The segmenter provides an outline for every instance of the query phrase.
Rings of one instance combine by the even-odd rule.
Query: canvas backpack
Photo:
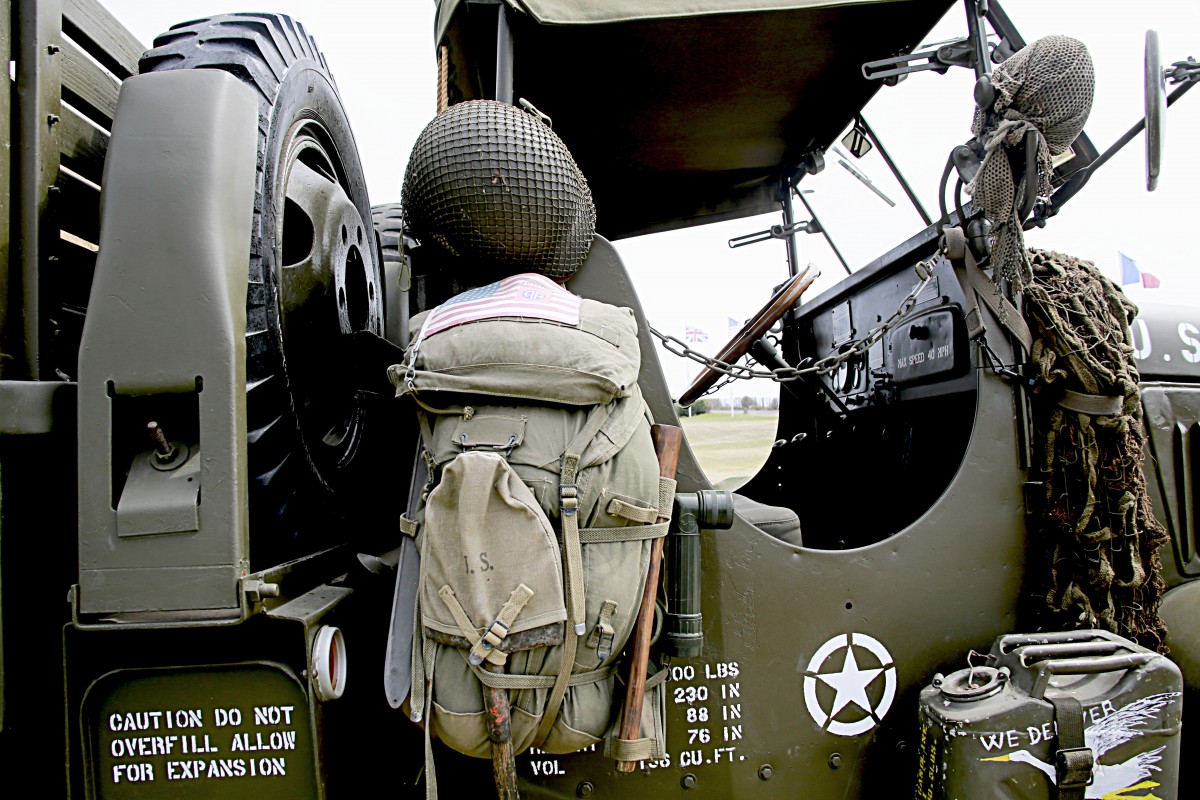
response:
[[[483,685],[508,690],[514,752],[533,746],[550,753],[571,753],[606,740],[606,752],[623,759],[662,757],[662,693],[653,694],[643,718],[644,739],[617,741],[613,735],[616,674],[621,651],[633,628],[644,587],[652,539],[666,534],[675,482],[661,478],[650,432],[651,416],[636,383],[641,360],[633,311],[581,298],[540,275],[526,273],[466,293],[412,320],[415,334],[402,363],[389,370],[398,395],[413,399],[422,428],[423,461],[429,476],[417,507],[401,518],[401,530],[416,538],[421,559],[413,654],[411,709],[430,735],[471,756],[489,757],[490,745],[483,698]]]

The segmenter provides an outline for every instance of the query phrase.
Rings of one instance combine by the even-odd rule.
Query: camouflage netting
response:
[[[1053,252],[1030,249],[1031,280],[1025,291],[1024,314],[1036,338],[1031,359],[1042,387],[1034,401],[1035,460],[1045,487],[1032,535],[1045,549],[1036,614],[1041,630],[1102,628],[1134,640],[1151,649],[1162,650],[1165,627],[1157,612],[1164,587],[1157,550],[1168,538],[1152,514],[1142,471],[1145,431],[1129,324],[1138,311],[1116,285],[1099,273],[1091,263]],[[1124,397],[1120,416],[1095,416],[1068,410],[1054,402],[1064,389],[1095,395]]]
[[[992,225],[992,261],[997,277],[1007,278],[1020,289],[1031,277],[1020,223],[1015,216],[1027,177],[1017,185],[1003,144],[1014,148],[1023,141],[1026,131],[1034,127],[1040,132],[1037,176],[1039,196],[1051,193],[1052,158],[1067,150],[1082,130],[1091,109],[1094,92],[1094,72],[1090,56],[1084,44],[1068,36],[1054,35],[1035,40],[998,66],[991,78],[997,96],[990,114],[977,109],[971,131],[987,151],[978,174],[966,188]]]
[[[482,283],[505,275],[535,271],[557,280],[572,276],[587,256],[595,230],[595,210],[586,181],[561,139],[541,120],[513,106],[495,101],[469,101],[450,106],[427,126],[413,147],[402,190],[402,204],[407,232],[423,243],[439,248],[465,283]]]

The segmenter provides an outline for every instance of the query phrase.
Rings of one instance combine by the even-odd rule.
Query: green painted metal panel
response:
[[[103,800],[131,798],[251,798],[255,800],[320,796],[313,724],[302,682],[285,667],[267,664],[249,664],[216,668],[190,668],[118,671],[101,677],[89,687],[79,722],[85,750],[85,779],[88,795]]]

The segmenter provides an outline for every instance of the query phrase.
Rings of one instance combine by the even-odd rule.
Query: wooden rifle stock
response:
[[[725,346],[715,358],[720,361],[733,364],[746,353],[754,342],[761,338],[787,310],[793,306],[820,274],[810,266],[783,285],[768,302]],[[698,399],[716,383],[721,375],[706,366],[679,399],[680,406],[687,406]]]
[[[640,738],[648,665],[650,642],[654,625],[655,607],[665,536],[653,540],[645,588],[631,640],[630,667],[626,690],[620,739],[630,740]],[[683,430],[677,426],[652,425],[651,433],[660,467],[660,476],[674,479],[682,440]],[[637,761],[617,761],[618,772],[632,772],[637,766]],[[669,517],[659,517],[659,522],[669,521]]]

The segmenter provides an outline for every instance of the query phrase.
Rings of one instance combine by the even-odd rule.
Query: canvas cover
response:
[[[837,3],[772,0],[646,0],[511,0],[500,6],[443,0],[436,22],[435,56],[445,48],[448,103],[495,98],[497,8],[503,8],[512,40],[512,93],[547,115],[588,181],[597,212],[597,232],[610,239],[777,211],[781,175],[792,175],[806,154],[831,145],[883,84],[862,77],[862,63],[913,50],[947,11],[962,4],[949,0],[905,0]]]
[[[570,25],[575,24],[598,24],[646,19],[697,16],[724,13],[755,12],[890,2],[894,0],[752,0],[503,0],[513,9],[526,13],[542,24]],[[438,41],[444,35],[447,22],[458,6],[467,0],[437,0],[436,32]]]

